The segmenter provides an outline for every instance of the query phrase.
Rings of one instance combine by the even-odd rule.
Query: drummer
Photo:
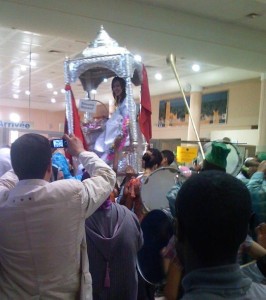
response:
[[[122,197],[121,196],[120,204],[124,205],[135,212],[140,222],[141,222],[146,213],[144,206],[140,197],[140,189],[142,184],[149,175],[154,171],[160,167],[163,158],[161,152],[157,149],[151,147],[142,157],[142,166],[144,170],[143,174],[135,179],[134,178],[128,181],[125,185]]]
[[[227,161],[227,157],[230,151],[224,143],[220,142],[213,142],[211,151],[207,154],[203,162],[203,166],[202,171],[206,171],[217,170],[224,172],[226,172]],[[177,295],[180,284],[176,279],[177,277],[180,281],[180,275],[182,271],[182,267],[174,259],[173,262],[169,267],[167,281],[165,289],[165,295],[167,299],[172,299]],[[265,249],[264,249],[254,241],[247,236],[245,241],[240,248],[238,256],[238,259],[241,259],[241,250],[243,249],[256,259],[265,255]],[[176,201],[178,192],[181,187],[178,183],[175,187],[173,187],[167,195],[170,207],[173,208],[174,205]],[[176,216],[175,210],[173,209],[171,211],[175,218]],[[255,273],[253,275],[259,277]]]
[[[166,149],[164,150],[162,150],[161,153],[163,158],[161,163],[161,167],[170,167],[177,168],[173,151]]]
[[[165,259],[171,259],[171,261],[168,268],[166,284],[164,289],[165,297],[168,299],[176,299],[180,292],[181,284],[181,280],[183,269],[175,252],[175,243],[173,237],[169,242],[168,246],[162,250],[162,254]],[[215,170],[219,170],[225,172],[227,163],[227,157],[230,151],[227,147],[225,143],[219,142],[213,142],[212,145],[211,151],[208,153],[203,161],[202,170],[200,171]],[[174,218],[176,218],[175,203],[176,203],[177,195],[180,189],[182,184],[181,182],[177,182],[171,189],[167,194],[166,198],[168,199],[170,210]],[[170,257],[169,252],[171,255]]]
[[[214,142],[216,141],[212,142],[212,147],[211,151],[207,154],[203,162],[203,164],[202,171],[211,170],[217,170],[221,171],[226,172],[227,161],[227,157],[231,150],[227,147],[225,143],[219,142]]]

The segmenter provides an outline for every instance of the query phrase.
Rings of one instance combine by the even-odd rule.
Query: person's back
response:
[[[81,182],[77,180],[61,180],[49,183],[52,171],[51,164],[51,152],[49,141],[44,137],[33,134],[26,134],[13,143],[11,149],[11,159],[14,170],[19,179],[18,184],[14,173],[9,172],[0,178],[0,300],[13,299],[91,299],[91,283],[86,250],[85,225],[85,219],[96,210],[110,193],[114,185],[115,179],[115,174],[107,165],[94,154],[84,150],[81,142],[74,137],[68,137],[69,153],[79,157],[87,171],[91,174],[93,178]]]
[[[10,150],[9,146],[4,146],[0,148],[0,176],[1,176],[6,172],[12,168],[11,164],[10,155]]]
[[[266,172],[266,161],[262,161],[259,165],[256,172],[252,175],[248,183],[247,184],[247,188],[249,189],[251,196],[252,201],[252,205],[255,215],[255,223],[254,225],[256,226],[263,222],[266,222],[266,182],[265,178]]]
[[[182,186],[178,194],[176,202],[177,222],[177,237],[178,241],[177,248],[179,256],[185,269],[185,275],[182,283],[184,291],[184,295],[182,299],[247,299],[265,299],[266,295],[266,286],[260,284],[252,283],[251,279],[245,277],[236,261],[237,252],[240,245],[245,239],[247,235],[249,220],[251,216],[251,200],[248,190],[242,182],[232,176],[219,171],[206,171],[199,174],[194,175],[187,180]]]
[[[135,300],[137,296],[137,272],[136,267],[137,253],[143,243],[142,232],[138,221],[135,215],[125,207],[121,205],[113,203],[107,201],[104,207],[99,208],[95,213],[86,220],[86,233],[88,244],[88,255],[90,263],[90,271],[92,276],[93,288],[93,300],[116,299]]]

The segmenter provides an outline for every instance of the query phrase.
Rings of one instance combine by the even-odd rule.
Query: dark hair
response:
[[[113,89],[113,87],[115,82],[119,82],[121,86],[122,89],[121,100],[124,100],[126,97],[126,82],[123,78],[119,77],[117,77],[117,76],[113,78],[111,85],[112,91]],[[117,104],[117,98],[116,100],[115,96],[113,92],[113,96],[115,100],[117,106],[118,102]]]
[[[218,171],[207,171],[199,174],[192,175],[182,186],[178,193],[176,203],[176,212],[177,214],[179,238],[182,243],[185,239],[197,255],[200,261],[206,266],[222,264],[225,262],[235,263],[237,252],[240,245],[246,238],[248,230],[248,226],[252,211],[250,194],[246,186],[238,179],[228,174]]]
[[[163,158],[164,156],[167,160],[169,166],[172,162],[173,164],[174,158],[174,153],[172,151],[168,150],[163,150],[161,151]]]
[[[209,162],[205,159],[204,158],[202,167],[201,171],[206,171],[215,170],[219,171],[226,172],[226,169],[218,166]]]
[[[49,141],[47,138],[39,134],[29,133],[30,134],[25,134],[17,139],[11,146],[11,160],[14,171],[20,180],[27,179],[43,179],[48,167],[51,162],[51,149]]]
[[[161,152],[157,149],[153,148],[150,148],[142,157],[143,165],[144,169],[151,168],[155,166],[157,164],[159,167],[160,165],[162,160],[162,156]]]

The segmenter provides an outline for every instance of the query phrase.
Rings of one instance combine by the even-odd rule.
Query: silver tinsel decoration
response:
[[[83,86],[84,91],[88,93],[93,89],[97,89],[97,88],[104,78],[108,78],[116,76],[124,78],[126,82],[126,89],[130,121],[130,139],[131,147],[128,154],[128,159],[124,159],[125,163],[130,164],[138,173],[140,170],[139,161],[142,156],[142,151],[137,150],[138,138],[138,128],[136,112],[136,106],[133,97],[132,83],[135,85],[140,85],[142,81],[142,63],[136,61],[133,56],[126,48],[120,47],[116,41],[110,37],[102,26],[95,40],[89,44],[87,48],[86,48],[74,58],[65,60],[64,68],[65,76],[65,82],[70,84],[75,82],[79,78]],[[66,113],[69,131],[69,133],[73,133],[73,115],[71,103],[71,96],[70,91],[66,91],[65,97],[66,101]],[[120,162],[120,166],[124,167],[123,162]]]

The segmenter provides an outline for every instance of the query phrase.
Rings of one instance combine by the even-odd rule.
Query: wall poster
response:
[[[228,91],[223,91],[207,94],[202,95],[201,115],[201,119],[200,124],[225,124],[227,121],[228,94]],[[174,99],[169,99],[161,100],[159,104],[159,114],[158,127],[177,126],[188,125],[189,117],[187,110],[185,106],[183,98],[178,98]],[[190,104],[190,97],[187,97],[188,106]]]

